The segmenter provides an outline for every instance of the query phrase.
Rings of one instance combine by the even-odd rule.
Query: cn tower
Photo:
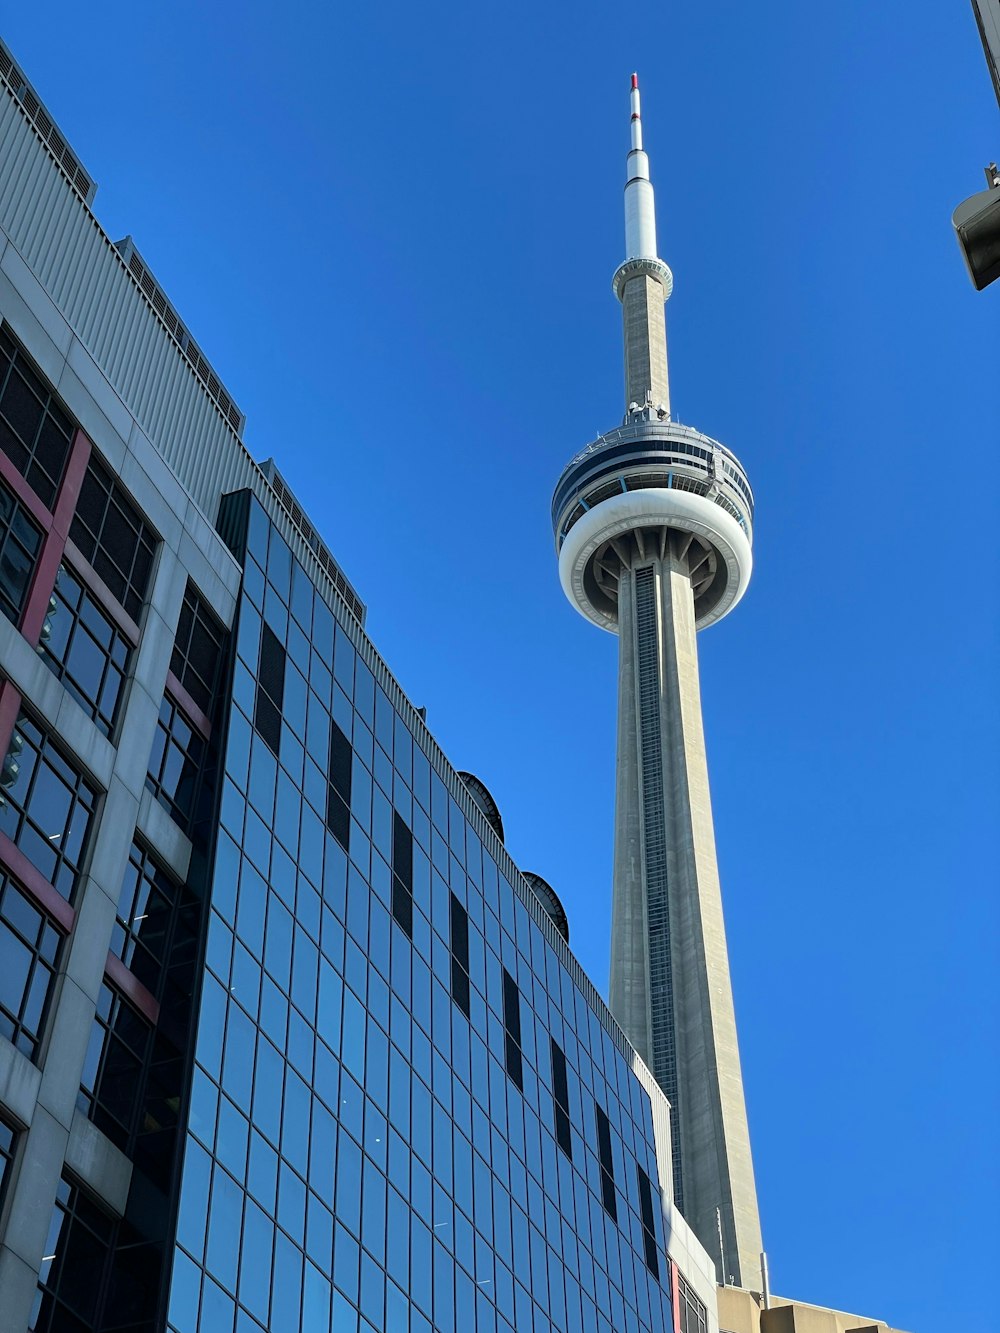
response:
[[[696,633],[731,612],[746,591],[751,572],[753,497],[744,469],[730,449],[671,417],[664,308],[673,286],[672,272],[657,254],[653,188],[643,144],[638,79],[633,75],[625,208],[626,257],[612,280],[624,313],[625,413],[622,425],[601,436],[570,461],[555,487],[552,514],[562,587],[573,606],[592,623],[619,636],[618,728],[610,986],[610,1010],[671,1101],[674,1201],[717,1264],[720,1281],[759,1290],[761,1238],[731,989],[702,724]]]

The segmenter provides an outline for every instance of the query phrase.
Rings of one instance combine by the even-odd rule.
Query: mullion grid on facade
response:
[[[487,1048],[485,1014],[503,1009],[503,983],[486,999],[485,957],[497,958],[504,932],[526,962],[534,945],[544,958],[550,949],[509,888],[499,888],[495,864],[484,858],[478,839],[466,837],[465,820],[435,775],[431,776],[409,737],[404,780],[398,744],[393,746],[381,690],[373,698],[359,663],[358,678],[344,666],[336,666],[332,702],[337,724],[350,738],[356,754],[350,860],[334,837],[327,840],[321,886],[298,885],[310,902],[318,889],[316,924],[298,931],[286,888],[274,876],[276,840],[264,865],[264,845],[242,817],[235,828],[236,804],[223,800],[224,819],[233,835],[223,834],[224,856],[241,868],[223,878],[240,886],[231,909],[218,904],[235,926],[235,934],[216,912],[209,941],[209,978],[203,1005],[201,1063],[213,1076],[197,1075],[195,1133],[219,1155],[224,1126],[250,1109],[247,1138],[250,1160],[282,1163],[275,1197],[268,1202],[266,1185],[251,1186],[255,1235],[263,1226],[272,1239],[268,1267],[301,1246],[297,1270],[308,1287],[312,1270],[307,1223],[302,1235],[279,1218],[281,1170],[296,1177],[315,1212],[312,1161],[296,1164],[284,1156],[294,1137],[311,1136],[315,1125],[337,1120],[334,1180],[334,1303],[349,1301],[371,1321],[388,1317],[395,1291],[405,1290],[399,1257],[384,1249],[382,1223],[412,1205],[409,1281],[416,1309],[445,1321],[485,1300],[497,1303],[510,1328],[517,1328],[518,1310],[534,1286],[531,1245],[520,1249],[520,1217],[528,1237],[546,1214],[543,1159],[556,1161],[551,1128],[539,1122],[535,1092],[530,1106],[504,1077],[506,1056]],[[483,1015],[477,1024],[457,1026],[451,1001],[454,904],[448,882],[468,875],[470,1009]],[[400,824],[411,833],[412,865],[408,898],[412,914],[412,941],[392,915],[394,867],[406,864],[393,846]],[[306,1083],[306,1069],[312,1069],[313,1125],[292,1113],[298,1128],[289,1139],[285,1126],[287,1090]],[[570,1288],[557,1251],[539,1230],[539,1261],[559,1275],[559,1304],[564,1305]],[[242,910],[244,892],[268,902],[266,937],[289,939],[287,948],[263,944],[264,925],[250,925],[255,913]],[[612,1292],[628,1291],[630,1306],[637,1300],[634,1272],[625,1278],[615,1250],[600,1261],[609,1265]],[[488,1237],[494,1272],[484,1292],[476,1257],[476,1236]],[[258,1024],[257,1058],[250,1056],[250,1090],[239,1087],[240,1054]],[[566,985],[573,1005],[574,987],[554,957],[542,968],[555,978],[557,1001]],[[255,982],[238,982],[260,942],[264,966]],[[205,1209],[199,1207],[203,1238],[187,1236],[198,1264],[206,1262]],[[599,1061],[621,1058],[611,1041],[599,1039]],[[300,1052],[295,1031],[305,1034],[316,1024],[308,1058]],[[596,1299],[590,1270],[582,1275],[591,1295],[582,1297],[574,1286],[574,1302]],[[272,932],[272,906],[287,917],[287,928]],[[219,1162],[214,1170],[235,1183],[231,1154],[228,1167]],[[649,1292],[644,1289],[642,1326],[650,1326]],[[275,1059],[282,1059],[284,1078],[268,1073]],[[239,1299],[243,1268],[240,1264],[232,1296]],[[591,1059],[586,1034],[577,1058]],[[506,1197],[506,1223],[494,1209]],[[238,1019],[241,992],[250,1007]],[[253,1072],[268,1049],[263,1075]],[[340,698],[363,711],[348,714]],[[218,1078],[222,1094],[206,1095]],[[503,1175],[494,1153],[503,1147]],[[238,1053],[227,1054],[231,1034]],[[251,771],[248,789],[260,785]],[[256,1125],[257,1112],[270,1127]],[[656,1321],[663,1316],[660,1292]],[[297,962],[302,949],[306,972]]]

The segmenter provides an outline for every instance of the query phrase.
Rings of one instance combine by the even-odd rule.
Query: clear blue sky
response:
[[[1000,120],[968,3],[563,4],[331,6],[249,3],[89,6],[59,2],[5,13],[4,35],[99,185],[95,211],[108,231],[135,240],[249,419],[245,441],[259,459],[273,454],[368,603],[370,634],[456,764],[479,773],[498,798],[515,859],[549,878],[565,900],[580,961],[606,987],[613,797],[616,643],[571,612],[558,587],[547,508],[564,461],[622,414],[619,312],[609,282],[623,250],[621,206],[630,70],[640,69],[663,255],[677,280],[668,315],[674,406],[681,419],[728,443],[744,461],[758,496],[754,582],[739,611],[701,637],[704,704],[738,1020],[765,1238],[776,1291],[877,1316],[914,1333],[993,1333],[984,1286],[997,1252],[997,1012],[998,582],[996,468],[1000,286],[975,295],[961,265],[949,217],[1000,151]]]

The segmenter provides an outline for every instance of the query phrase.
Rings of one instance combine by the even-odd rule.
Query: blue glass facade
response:
[[[178,1197],[167,1323],[177,1333],[343,1333],[552,1333],[674,1329],[650,1098],[563,943],[347,610],[336,619],[255,499],[231,496],[243,577],[234,635],[231,702],[223,724],[220,822],[212,859],[203,977]]]

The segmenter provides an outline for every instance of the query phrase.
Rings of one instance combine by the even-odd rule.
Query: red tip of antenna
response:
[[[631,75],[631,85],[632,89],[638,89],[638,77],[636,72]]]

